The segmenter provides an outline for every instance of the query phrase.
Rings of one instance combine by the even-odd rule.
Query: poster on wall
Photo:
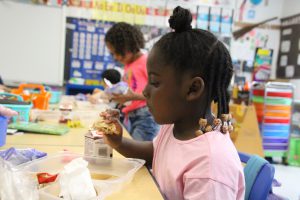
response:
[[[268,81],[270,77],[271,73],[271,67],[272,63],[273,51],[272,49],[260,48],[256,48],[254,60],[253,80],[254,81]]]
[[[197,18],[196,27],[200,29],[207,30],[208,30],[209,20],[209,7],[207,6],[197,6]]]
[[[233,15],[233,11],[232,9],[224,8],[222,9],[221,22],[221,33],[223,34],[230,35],[232,30]]]
[[[295,79],[300,78],[300,34],[299,36],[300,30],[300,14],[298,14],[293,16],[281,19],[281,26],[280,45],[277,63],[277,69],[276,74],[278,78],[288,79],[292,78]]]
[[[210,17],[209,26],[209,30],[214,33],[218,33],[220,32],[221,16],[221,8],[217,7],[210,7]]]

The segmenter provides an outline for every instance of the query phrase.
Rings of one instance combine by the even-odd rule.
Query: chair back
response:
[[[268,194],[272,191],[272,182],[274,178],[275,169],[274,168],[269,162],[262,158],[256,155],[250,155],[243,153],[239,153],[239,155],[241,162],[245,163],[244,171],[246,187],[245,196],[245,200],[263,200],[267,199]]]

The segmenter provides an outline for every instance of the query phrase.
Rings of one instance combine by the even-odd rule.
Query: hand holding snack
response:
[[[110,109],[100,113],[100,118],[93,124],[92,128],[96,130],[97,130],[98,134],[102,134],[103,136],[104,141],[113,148],[118,147],[122,140],[122,128],[121,124],[119,120],[120,115],[119,110],[114,109]]]
[[[91,95],[92,94],[87,94],[87,100],[92,104],[100,104],[98,103],[103,102],[108,103],[110,100],[109,94],[108,96],[104,91],[100,90],[96,90],[98,91],[96,92]]]

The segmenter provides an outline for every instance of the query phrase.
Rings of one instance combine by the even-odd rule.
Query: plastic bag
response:
[[[15,170],[11,164],[1,158],[0,159],[0,199],[3,200],[38,200],[39,198],[37,185],[37,180],[35,176],[30,175],[30,174],[23,171]]]
[[[59,177],[60,189],[61,189],[60,196],[63,196],[64,199],[69,200],[87,200],[96,197],[96,192],[94,188],[90,173],[87,167],[88,164],[89,163],[81,158],[76,158],[66,165],[64,166],[64,170],[60,173]]]
[[[0,157],[5,160],[7,161],[14,166],[16,166],[33,160],[36,159],[43,157],[47,155],[47,153],[41,152],[34,149],[28,148],[30,149],[16,149],[13,147],[10,148],[6,150],[0,151]]]

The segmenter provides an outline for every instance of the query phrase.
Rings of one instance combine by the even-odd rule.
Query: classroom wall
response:
[[[272,65],[271,70],[271,74],[270,78],[274,79],[276,75],[277,59],[278,52],[279,48],[280,30],[279,29],[263,28],[255,28],[250,32],[240,39],[232,41],[231,52],[233,59],[241,60],[254,61],[255,49],[257,47],[263,47],[264,43],[262,39],[268,37],[268,41],[266,47],[274,50],[273,53]],[[284,3],[284,0],[275,0],[263,1],[258,5],[254,5],[248,1],[246,3],[243,12],[240,8],[242,3],[245,0],[237,0],[235,8],[235,21],[243,23],[257,23],[270,18],[276,17],[281,18],[282,7]],[[280,19],[267,23],[274,25],[280,25]],[[241,27],[235,25],[234,30],[240,29]]]
[[[282,8],[282,18],[294,15],[300,13],[300,1],[298,0],[285,0],[285,1]],[[300,100],[300,92],[299,94],[300,88],[300,79],[291,79],[293,80],[289,81],[295,85],[295,91],[299,91],[297,92],[295,92],[294,95],[295,99]]]
[[[21,3],[16,1],[0,0],[0,58],[0,73],[6,85],[17,85],[24,82],[31,83],[41,83],[51,85],[63,85],[63,71],[64,67],[63,63],[64,57],[65,29],[65,23],[63,13],[63,9],[59,7],[55,7],[39,5],[35,5],[27,3]]]
[[[242,20],[243,22],[256,23],[266,19],[278,16],[279,17],[281,16],[282,8],[282,7],[285,3],[285,0],[263,0],[260,4],[256,5],[254,5],[248,0],[245,5],[244,11],[242,15]],[[242,3],[245,0],[237,0],[236,5],[236,12],[235,19],[236,21],[240,21],[239,17],[241,12],[240,7]],[[280,20],[276,21],[270,23],[277,24],[279,23],[279,21]],[[298,0],[293,0],[296,1],[300,1]]]
[[[299,14],[300,12],[300,1],[298,0],[285,0],[283,5],[282,8],[282,12],[281,16],[283,17],[287,17],[292,15]]]

